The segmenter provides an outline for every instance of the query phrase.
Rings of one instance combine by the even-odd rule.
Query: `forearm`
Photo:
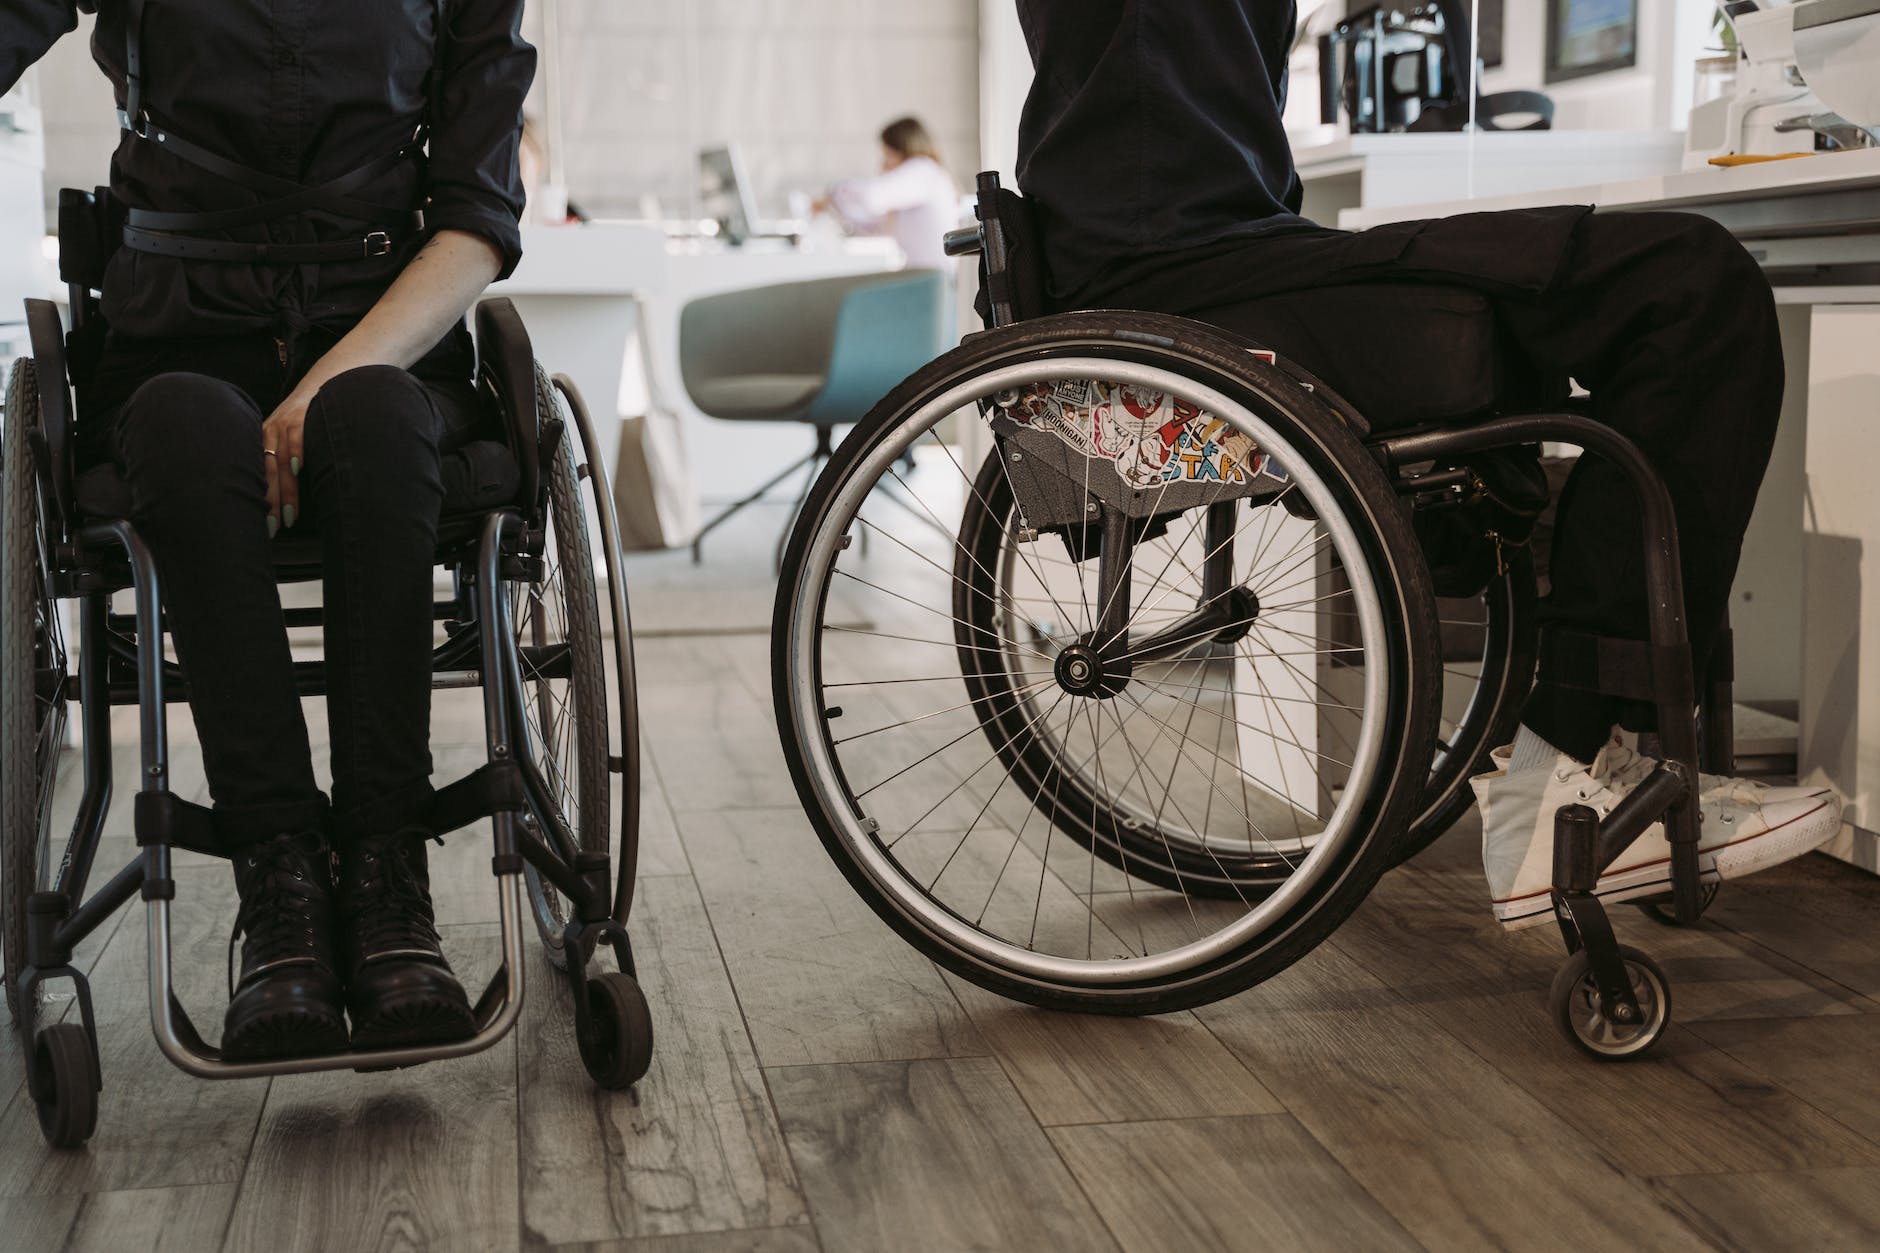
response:
[[[313,366],[295,389],[296,396],[308,400],[325,382],[350,369],[371,365],[412,366],[462,319],[475,300],[500,271],[501,259],[496,248],[480,236],[456,230],[441,230],[421,249],[360,322]]]

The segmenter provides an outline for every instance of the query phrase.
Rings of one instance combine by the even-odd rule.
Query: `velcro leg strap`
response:
[[[211,809],[184,800],[167,790],[138,792],[134,798],[133,820],[136,843],[140,846],[163,844],[211,856],[226,856],[227,852],[217,834]]]
[[[431,813],[430,830],[438,834],[458,829],[499,812],[519,812],[525,807],[526,798],[520,769],[513,760],[491,762],[437,791]]]
[[[1696,703],[1689,645],[1658,646],[1645,641],[1593,635],[1566,630],[1544,629],[1540,636],[1537,673],[1540,681],[1561,687],[1651,703],[1666,702],[1687,705]]]

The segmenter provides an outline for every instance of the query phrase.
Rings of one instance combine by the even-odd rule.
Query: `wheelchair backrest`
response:
[[[1039,227],[1032,206],[1016,193],[1001,186],[997,172],[981,172],[976,178],[979,251],[981,259],[981,283],[974,307],[988,328],[1043,316],[1046,312],[1048,279]]]

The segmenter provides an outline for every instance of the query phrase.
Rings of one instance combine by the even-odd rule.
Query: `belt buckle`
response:
[[[391,236],[385,231],[379,230],[368,233],[363,240],[363,256],[367,258],[381,257],[390,253],[392,245]]]

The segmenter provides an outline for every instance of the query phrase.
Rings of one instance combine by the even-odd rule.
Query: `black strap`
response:
[[[499,812],[520,812],[527,804],[521,770],[512,759],[488,763],[436,792],[428,822],[429,830],[439,835],[462,827]]]
[[[142,38],[145,0],[126,0],[126,103],[125,112],[131,119],[140,116],[142,109]]]
[[[146,791],[136,793],[133,804],[133,827],[136,843],[141,847],[162,844],[213,856],[226,856],[227,852],[217,834],[210,809],[184,800],[169,791]]]
[[[298,244],[258,243],[212,239],[153,231],[126,226],[123,233],[123,245],[140,252],[203,261],[286,266],[367,259],[387,255],[401,237],[387,231],[372,231],[360,239]]]
[[[1644,702],[1668,701],[1685,707],[1696,703],[1689,645],[1657,646],[1645,641],[1593,635],[1561,629],[1543,628],[1539,639],[1537,675],[1541,683]]]
[[[127,218],[132,225],[151,230],[222,230],[257,224],[315,207],[357,220],[376,223],[398,221],[411,215],[409,209],[354,200],[349,195],[418,156],[410,146],[363,165],[327,183],[310,187],[267,176],[269,187],[257,186],[252,176],[260,173],[227,162],[189,144],[178,141],[170,133],[152,125],[144,133],[169,150],[204,168],[211,168],[181,150],[189,147],[197,154],[229,167],[226,171],[210,169],[254,190],[272,192],[276,198],[254,205],[219,211],[168,212],[130,207]]]

